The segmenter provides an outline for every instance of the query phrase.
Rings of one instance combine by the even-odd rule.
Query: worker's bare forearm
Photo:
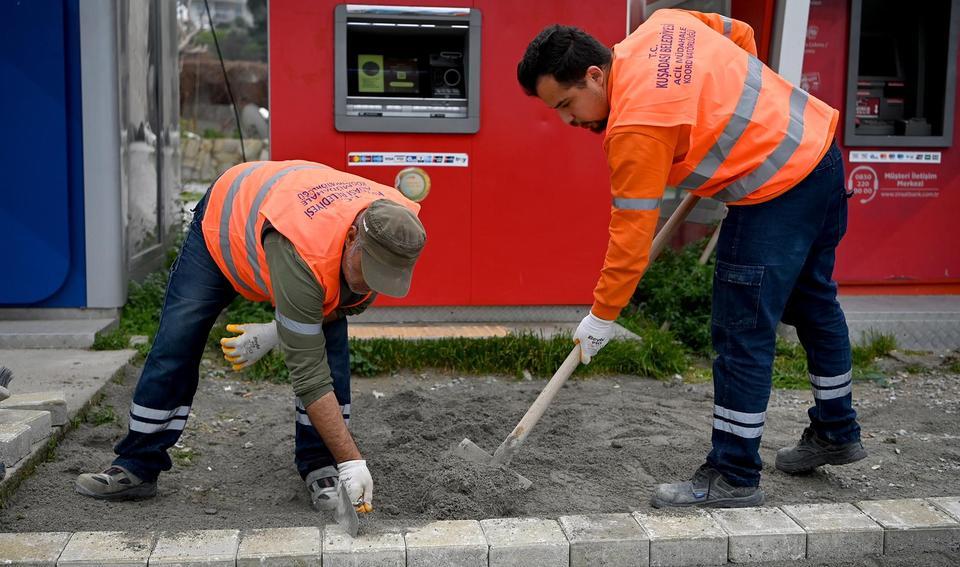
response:
[[[333,392],[329,392],[305,408],[311,422],[338,463],[362,458],[358,449],[346,426],[339,404]]]

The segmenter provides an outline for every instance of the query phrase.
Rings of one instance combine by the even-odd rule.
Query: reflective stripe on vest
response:
[[[732,21],[729,17],[721,15],[721,19],[723,24],[723,36],[730,38],[732,30]]]
[[[257,241],[256,226],[260,208],[270,189],[284,176],[295,171],[307,169],[324,169],[326,166],[308,165],[297,165],[282,169],[267,180],[259,189],[252,203],[246,219],[245,232],[245,242],[247,257],[253,272],[256,283],[263,296],[270,296],[262,273],[263,268],[259,263],[257,252]]]
[[[696,190],[713,177],[745,130],[750,123],[755,110],[762,86],[762,77],[763,63],[755,57],[749,56],[746,80],[734,111],[718,140],[711,148],[690,174],[676,186],[689,190]]]
[[[655,210],[659,208],[661,203],[661,199],[645,198],[613,198],[613,207],[618,209],[627,210]]]
[[[233,207],[233,203],[237,193],[246,177],[264,165],[265,162],[260,162],[249,167],[237,176],[231,184],[223,204],[220,218],[219,237],[220,249],[224,258],[224,262],[235,282],[249,292],[254,292],[240,277],[233,259],[232,252],[229,240],[229,225]]]
[[[762,83],[763,63],[751,55],[748,60],[748,70],[744,86],[734,112],[717,141],[691,173],[677,185],[681,188],[691,190],[696,190],[713,177],[749,125],[758,101]],[[789,98],[789,120],[787,132],[775,150],[755,169],[749,174],[711,196],[714,199],[725,202],[733,202],[743,198],[759,188],[773,177],[790,159],[799,146],[803,136],[804,124],[803,118],[808,98],[806,92],[794,87]]]
[[[750,194],[768,182],[779,170],[785,166],[799,146],[803,137],[804,127],[804,114],[808,99],[807,93],[795,87],[790,93],[789,106],[789,121],[787,131],[775,150],[755,169],[743,178],[729,185],[712,196],[715,199],[726,202],[736,201]]]
[[[234,201],[243,181],[252,173],[263,166],[265,162],[261,162],[253,165],[244,171],[234,179],[224,200],[220,221],[220,247],[226,266],[234,280],[239,285],[249,292],[258,293],[263,296],[270,296],[263,276],[257,252],[257,243],[256,226],[260,207],[272,186],[284,176],[295,171],[305,169],[322,169],[323,166],[302,165],[292,166],[282,169],[267,180],[259,189],[248,212],[244,229],[245,239],[245,253],[254,275],[256,290],[252,289],[240,276],[234,261],[234,257],[229,236],[229,227],[233,210]]]

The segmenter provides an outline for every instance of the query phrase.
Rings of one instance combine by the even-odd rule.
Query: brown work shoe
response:
[[[155,496],[157,492],[156,482],[145,482],[121,466],[112,465],[100,473],[85,473],[78,476],[75,485],[76,493],[97,499],[118,501],[123,500],[131,500],[149,498]]]

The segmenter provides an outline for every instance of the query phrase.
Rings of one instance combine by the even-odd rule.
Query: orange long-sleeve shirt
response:
[[[609,227],[609,240],[604,263],[594,294],[593,314],[601,319],[614,320],[628,303],[649,262],[649,254],[659,215],[659,202],[665,190],[667,177],[674,161],[681,161],[686,153],[689,126],[662,127],[648,126],[625,126],[608,131],[604,141],[610,173],[613,202]],[[747,24],[718,14],[690,13],[753,55],[757,54],[753,29]],[[608,97],[614,77],[607,83]]]

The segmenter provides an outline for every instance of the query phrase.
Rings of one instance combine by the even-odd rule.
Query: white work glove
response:
[[[234,337],[222,338],[220,342],[225,359],[232,363],[233,371],[239,371],[253,364],[262,357],[279,343],[276,321],[263,324],[228,324],[226,328],[228,332],[241,334]]]
[[[339,480],[346,488],[350,500],[356,507],[358,512],[368,512],[372,511],[373,482],[365,460],[350,460],[338,464]]]
[[[590,312],[580,323],[574,335],[574,342],[580,344],[580,353],[581,363],[585,364],[589,364],[593,356],[608,343],[613,334],[613,321],[599,319]]]

